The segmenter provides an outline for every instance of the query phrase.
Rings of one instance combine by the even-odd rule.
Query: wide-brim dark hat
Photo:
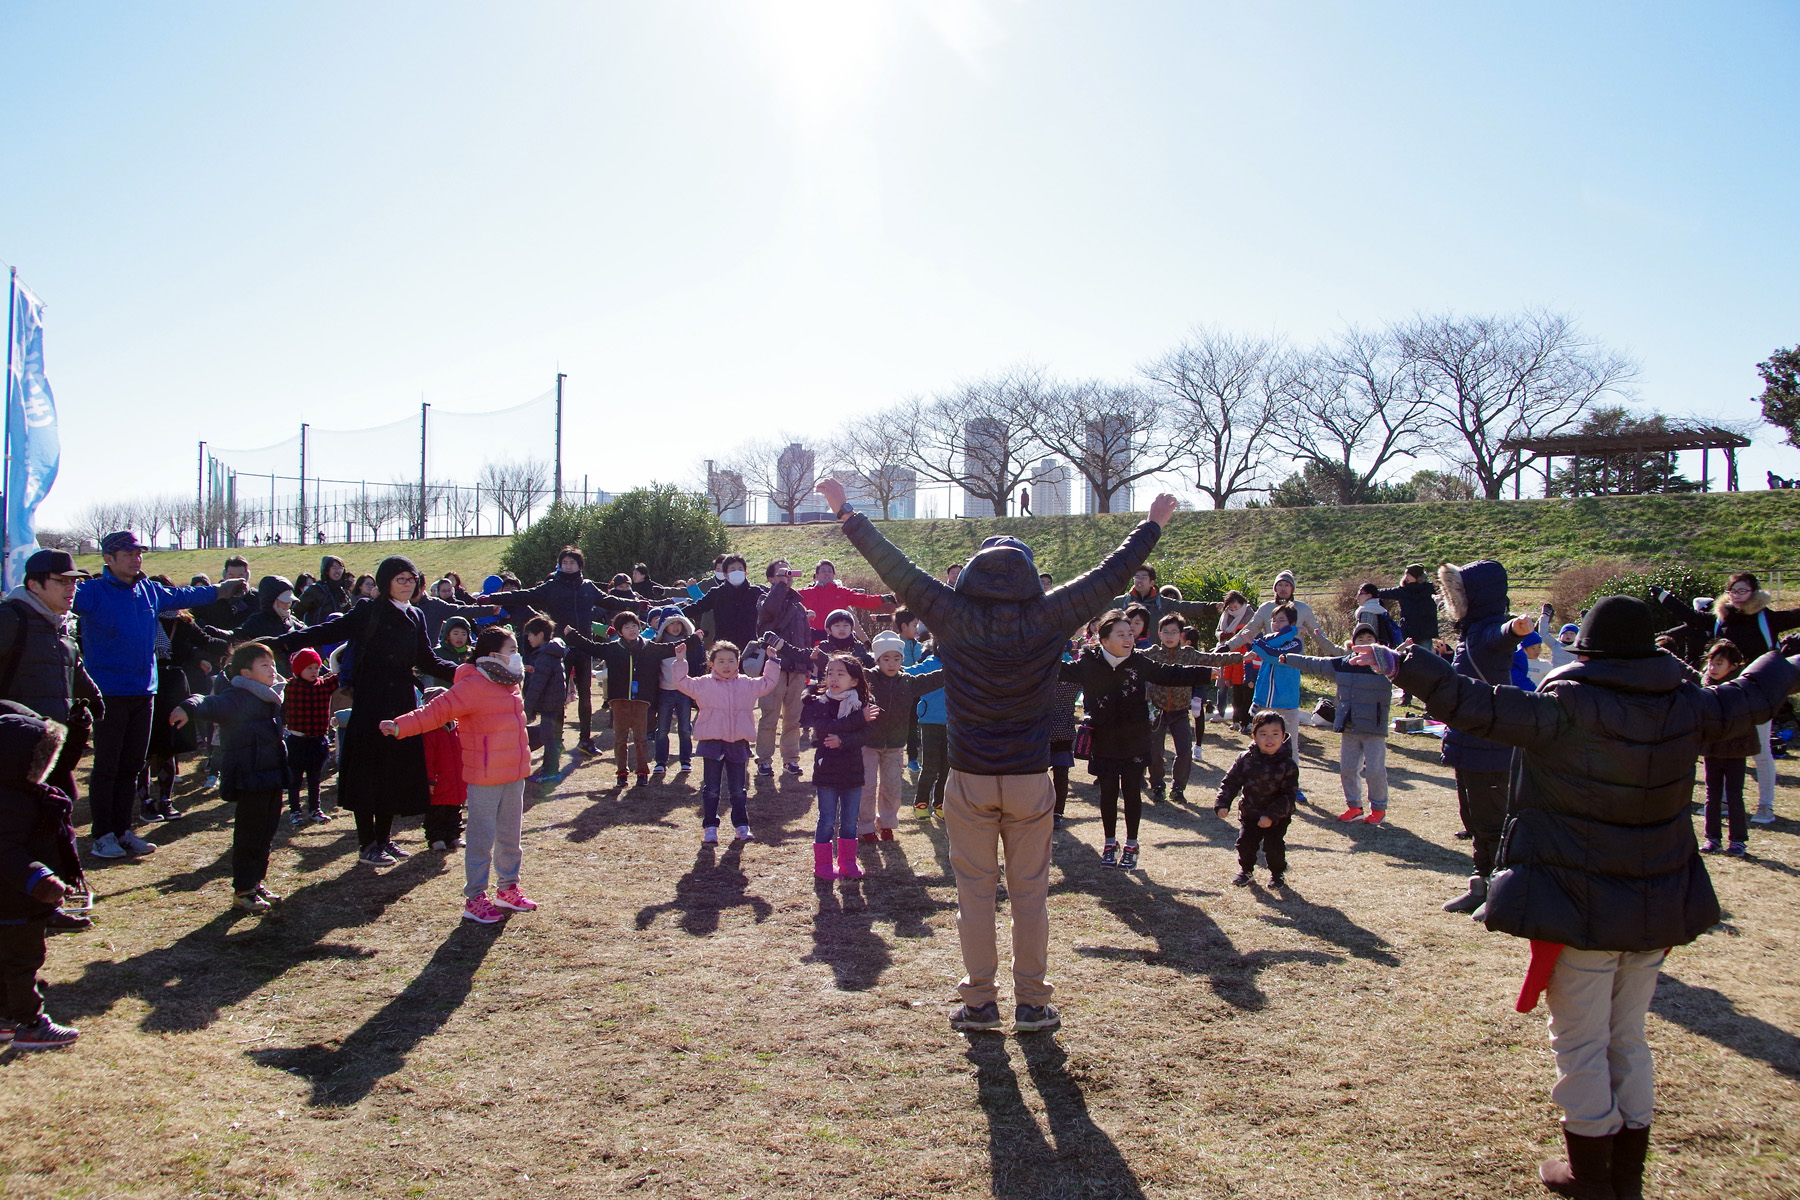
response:
[[[1584,617],[1576,640],[1570,648],[1574,653],[1596,658],[1633,659],[1653,657],[1664,652],[1655,644],[1659,630],[1655,612],[1644,601],[1628,596],[1608,596],[1597,602]]]

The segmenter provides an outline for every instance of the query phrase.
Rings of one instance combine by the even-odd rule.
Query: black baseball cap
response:
[[[101,550],[103,554],[109,554],[137,550],[143,550],[148,548],[138,541],[133,532],[127,530],[110,533],[101,541]]]
[[[91,578],[91,573],[75,566],[72,556],[64,551],[52,549],[42,549],[31,555],[27,560],[25,570],[28,575],[34,574],[55,575],[73,578]]]

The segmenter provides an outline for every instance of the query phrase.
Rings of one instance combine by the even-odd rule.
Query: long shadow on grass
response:
[[[1281,895],[1257,887],[1252,889],[1258,902],[1274,910],[1262,918],[1271,925],[1295,930],[1316,939],[1334,944],[1356,957],[1390,967],[1399,967],[1400,959],[1392,952],[1388,943],[1376,933],[1358,924],[1336,907],[1308,902],[1299,891],[1290,887]]]
[[[1141,1200],[1143,1193],[1134,1173],[1111,1138],[1092,1121],[1078,1079],[1069,1072],[1065,1053],[1051,1036],[1033,1035],[1017,1038],[1032,1083],[1044,1104],[1051,1132],[1047,1139],[1025,1101],[1006,1038],[976,1033],[970,1037],[966,1057],[975,1067],[979,1101],[988,1123],[992,1195],[1003,1200],[1040,1200],[1047,1197],[1103,1196],[1120,1200]]]
[[[952,905],[934,900],[929,894],[928,883],[914,872],[910,861],[897,842],[877,842],[874,848],[864,847],[860,856],[867,875],[863,880],[840,881],[836,888],[824,881],[815,881],[819,906],[814,918],[813,950],[802,962],[823,962],[831,967],[837,988],[847,991],[860,991],[872,988],[895,959],[888,940],[875,930],[876,923],[892,921],[896,938],[932,937],[928,916]]]
[[[1800,1040],[1796,1034],[1759,1018],[1740,1013],[1731,998],[1713,988],[1691,985],[1663,972],[1651,1006],[1653,1012],[1671,1022],[1743,1056],[1760,1061],[1787,1076],[1800,1078]]]
[[[336,1046],[314,1043],[304,1047],[259,1049],[247,1052],[257,1063],[305,1078],[313,1085],[309,1105],[347,1107],[363,1099],[380,1080],[401,1070],[407,1057],[420,1043],[437,1032],[467,999],[476,972],[505,928],[505,924],[481,925],[461,920],[408,987]]]
[[[1390,819],[1372,826],[1361,820],[1339,821],[1335,812],[1314,805],[1316,811],[1300,808],[1296,810],[1295,819],[1343,842],[1345,852],[1374,852],[1395,860],[1388,865],[1401,869],[1433,871],[1453,876],[1467,876],[1471,866],[1469,855],[1465,852],[1445,847],[1415,833]]]
[[[1239,952],[1229,937],[1201,907],[1145,875],[1108,869],[1100,865],[1100,856],[1090,845],[1066,843],[1057,860],[1064,874],[1051,890],[1090,894],[1130,932],[1156,943],[1154,951],[1132,947],[1082,946],[1075,951],[1083,956],[1166,967],[1203,978],[1216,996],[1235,1007],[1253,1011],[1265,1008],[1268,999],[1257,984],[1257,975],[1268,966],[1291,961],[1330,966],[1344,961],[1341,955],[1311,950]]]
[[[744,843],[733,841],[720,858],[715,844],[703,844],[697,854],[693,867],[677,881],[675,897],[669,901],[640,909],[636,917],[636,929],[646,930],[658,917],[668,913],[680,912],[679,928],[691,936],[706,936],[718,930],[720,913],[727,909],[748,907],[757,923],[764,921],[773,911],[771,903],[748,893],[749,880],[740,867]]]
[[[171,943],[120,962],[90,962],[79,979],[57,989],[57,1015],[75,1019],[103,1014],[124,998],[136,997],[150,1008],[140,1027],[150,1032],[187,1032],[206,1028],[218,1020],[221,1011],[244,1000],[303,961],[322,959],[364,959],[375,953],[357,946],[325,942],[327,935],[371,924],[406,893],[445,870],[441,857],[419,855],[380,876],[353,872],[304,887],[292,894],[277,914],[259,921],[230,909]]]

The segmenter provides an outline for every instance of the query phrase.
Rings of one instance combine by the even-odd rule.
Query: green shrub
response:
[[[1170,569],[1159,566],[1159,582],[1176,586],[1186,600],[1221,601],[1228,590],[1239,590],[1255,605],[1256,593],[1246,572],[1200,561],[1190,561]]]
[[[1590,608],[1601,598],[1611,595],[1629,595],[1655,604],[1651,589],[1655,587],[1665,588],[1685,602],[1696,596],[1718,596],[1725,588],[1725,578],[1721,573],[1701,571],[1685,566],[1670,564],[1652,570],[1629,571],[1611,576],[1590,591],[1582,603],[1582,611]],[[1578,619],[1572,615],[1567,618],[1572,621]]]
[[[529,527],[515,536],[499,558],[501,567],[514,573],[528,588],[556,570],[559,551],[566,545],[583,546],[586,533],[598,523],[603,506],[573,504],[558,502]]]
[[[710,573],[713,558],[728,548],[727,530],[706,499],[669,484],[655,484],[622,494],[599,510],[598,519],[586,530],[581,541],[589,576],[604,578],[615,572],[627,571],[637,562],[645,563],[652,578],[666,583]]]

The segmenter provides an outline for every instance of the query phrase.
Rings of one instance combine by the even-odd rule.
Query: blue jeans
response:
[[[838,789],[821,786],[817,788],[819,807],[819,818],[815,833],[815,843],[831,842],[834,838],[857,839],[862,787]]]
[[[720,824],[718,814],[722,781],[730,787],[731,821],[734,827],[747,825],[747,762],[734,762],[708,757],[702,759],[703,780],[702,789],[703,827],[716,827]]]
[[[692,710],[689,696],[672,689],[659,694],[653,751],[657,766],[666,766],[669,760],[671,723],[675,723],[679,736],[680,764],[688,766],[693,756],[692,735]]]

